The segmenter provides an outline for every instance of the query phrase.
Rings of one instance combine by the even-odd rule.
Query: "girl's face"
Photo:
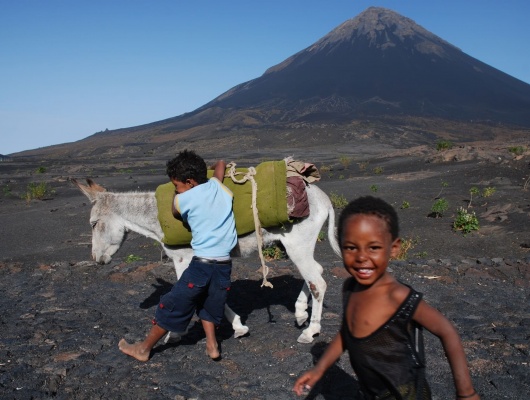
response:
[[[392,240],[387,222],[379,217],[373,215],[355,214],[345,221],[341,246],[344,265],[346,269],[357,281],[360,284],[369,286],[378,281],[385,274],[388,264],[390,258],[398,254],[400,247],[400,238]]]

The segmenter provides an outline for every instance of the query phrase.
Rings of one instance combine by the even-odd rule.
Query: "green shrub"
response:
[[[46,182],[42,182],[38,183],[33,182],[28,184],[25,196],[24,196],[27,201],[34,199],[41,200],[47,196],[55,193],[48,185]]]
[[[435,199],[439,198],[445,188],[449,186],[448,183],[442,180],[441,183],[441,188],[437,195],[436,194]]]
[[[471,207],[472,199],[473,199],[473,195],[478,195],[479,193],[479,189],[476,187],[472,187],[469,192],[470,192],[470,199],[468,204],[468,208]]]
[[[384,168],[380,166],[376,167],[373,170],[374,173],[377,174],[381,174],[384,170]]]
[[[344,195],[335,193],[336,192],[331,192],[330,195],[330,199],[334,208],[344,208],[348,203],[348,201]]]
[[[127,263],[131,263],[133,262],[142,260],[142,258],[138,256],[131,254],[125,258],[125,262]]]
[[[493,195],[496,191],[496,188],[492,187],[487,187],[485,188],[484,188],[482,193],[482,197],[489,197]]]
[[[11,195],[11,188],[7,185],[6,184],[3,188],[3,193],[6,198],[8,196]]]
[[[45,168],[47,167],[41,166],[37,168],[36,173],[37,173],[41,174],[46,172],[47,169]]]
[[[276,260],[286,258],[286,255],[284,251],[277,245],[273,245],[262,249],[262,253],[265,259],[270,261],[271,260]]]
[[[352,157],[344,156],[340,156],[339,158],[339,162],[341,163],[344,168],[348,168],[351,163],[353,160],[353,158]]]
[[[449,205],[447,200],[445,198],[441,198],[437,200],[436,200],[431,208],[432,216],[436,218],[440,218],[442,217],[444,212],[448,209]]]
[[[401,239],[400,249],[399,253],[392,259],[401,260],[406,260],[408,255],[408,252],[417,244],[418,240],[415,238],[408,238],[404,237],[402,238]]]
[[[367,168],[369,164],[369,162],[367,161],[362,162],[358,163],[359,167],[360,172],[361,171],[365,171]]]
[[[371,185],[370,187],[370,190],[374,193],[376,193],[378,190],[378,186],[374,184],[375,185]]]
[[[479,222],[475,212],[467,212],[469,211],[461,206],[457,211],[457,215],[453,223],[453,229],[456,231],[461,231],[466,234],[479,229]]]
[[[439,151],[443,151],[451,149],[453,147],[453,143],[451,141],[445,140],[438,140],[436,143],[436,150]]]
[[[525,149],[523,146],[512,146],[514,147],[509,147],[508,150],[511,153],[517,156],[521,155],[524,153]]]
[[[404,209],[408,209],[410,207],[410,203],[407,201],[403,201],[401,207],[399,208]]]

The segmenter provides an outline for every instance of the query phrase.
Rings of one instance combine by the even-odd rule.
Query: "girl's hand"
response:
[[[307,395],[313,386],[317,383],[321,376],[312,370],[310,370],[298,378],[293,387],[293,391],[299,396],[303,395]]]
[[[480,396],[478,394],[474,389],[473,392],[472,392],[468,394],[459,394],[457,391],[456,398],[458,400],[480,400]]]

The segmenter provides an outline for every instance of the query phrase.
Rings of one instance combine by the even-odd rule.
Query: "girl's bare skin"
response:
[[[344,221],[343,237],[341,241],[342,254],[345,269],[356,280],[357,284],[346,305],[345,320],[347,327],[353,337],[363,338],[372,334],[384,324],[396,311],[408,295],[410,289],[396,280],[387,270],[389,260],[399,252],[400,244],[400,237],[393,238],[386,220],[376,215],[358,213],[351,216]],[[462,343],[456,330],[449,320],[421,299],[413,315],[413,319],[439,338],[443,346],[452,371],[456,392],[456,397],[476,400],[480,398],[474,389],[471,380]],[[304,394],[309,390],[321,379],[327,369],[339,358],[346,348],[341,332],[338,332],[317,364],[297,380],[293,389],[298,396]]]

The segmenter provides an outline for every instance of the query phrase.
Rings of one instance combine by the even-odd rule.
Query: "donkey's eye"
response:
[[[97,224],[97,221],[92,221],[90,222],[92,229],[94,229]]]

